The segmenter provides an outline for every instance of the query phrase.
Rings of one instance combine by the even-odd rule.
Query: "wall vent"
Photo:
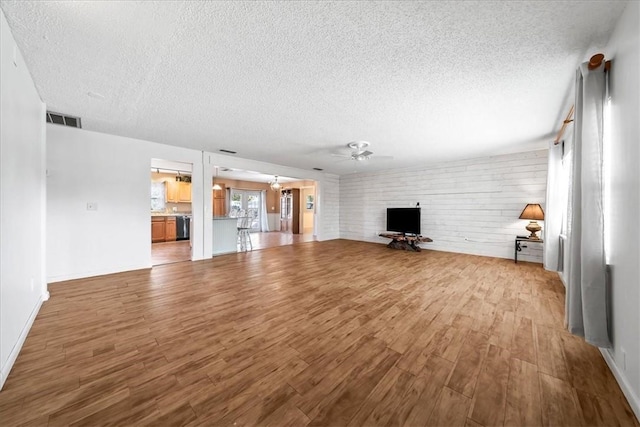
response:
[[[81,128],[81,120],[79,117],[75,117],[58,113],[47,111],[46,116],[46,122],[49,123],[58,124],[77,128]]]

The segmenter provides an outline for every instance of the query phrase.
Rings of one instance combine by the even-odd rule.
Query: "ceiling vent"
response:
[[[77,128],[81,128],[81,120],[80,118],[48,111],[47,110],[46,117],[46,122],[49,123],[58,124]]]
[[[230,154],[235,154],[238,152],[234,151],[225,149],[221,149],[218,151]]]
[[[314,167],[313,170],[319,171],[323,171],[324,169],[316,167]]]

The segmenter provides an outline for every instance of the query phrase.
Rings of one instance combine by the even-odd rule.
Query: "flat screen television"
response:
[[[387,208],[387,220],[386,227],[387,231],[419,235],[421,234],[421,212],[420,208]]]

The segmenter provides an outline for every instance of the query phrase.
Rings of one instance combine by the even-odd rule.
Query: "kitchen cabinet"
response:
[[[215,217],[226,216],[225,201],[226,197],[225,184],[218,184],[222,188],[219,190],[213,190],[213,216]]]
[[[152,243],[160,242],[164,242],[166,237],[166,222],[164,217],[151,217],[151,227]],[[174,235],[175,233],[175,226],[174,228]]]
[[[176,218],[174,217],[166,217],[165,228],[165,241],[175,241],[177,236],[176,229]]]
[[[176,216],[151,216],[151,223],[152,243],[175,241],[177,240]]]
[[[169,203],[190,203],[192,199],[191,198],[191,183],[187,182],[170,181],[166,181],[167,186],[166,189],[166,201]]]
[[[179,189],[178,182],[174,181],[165,181],[166,183],[166,201],[170,203],[177,203],[178,201],[178,197]]]
[[[178,202],[191,202],[191,183],[187,182],[177,182],[178,186]]]

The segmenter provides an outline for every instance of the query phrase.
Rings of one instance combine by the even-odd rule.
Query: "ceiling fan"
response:
[[[366,141],[354,141],[347,144],[347,147],[352,150],[350,154],[331,153],[331,155],[335,157],[341,157],[350,159],[356,161],[360,162],[361,161],[370,160],[372,155],[375,153],[366,149],[371,144]],[[376,156],[375,159],[393,159],[393,156]]]

